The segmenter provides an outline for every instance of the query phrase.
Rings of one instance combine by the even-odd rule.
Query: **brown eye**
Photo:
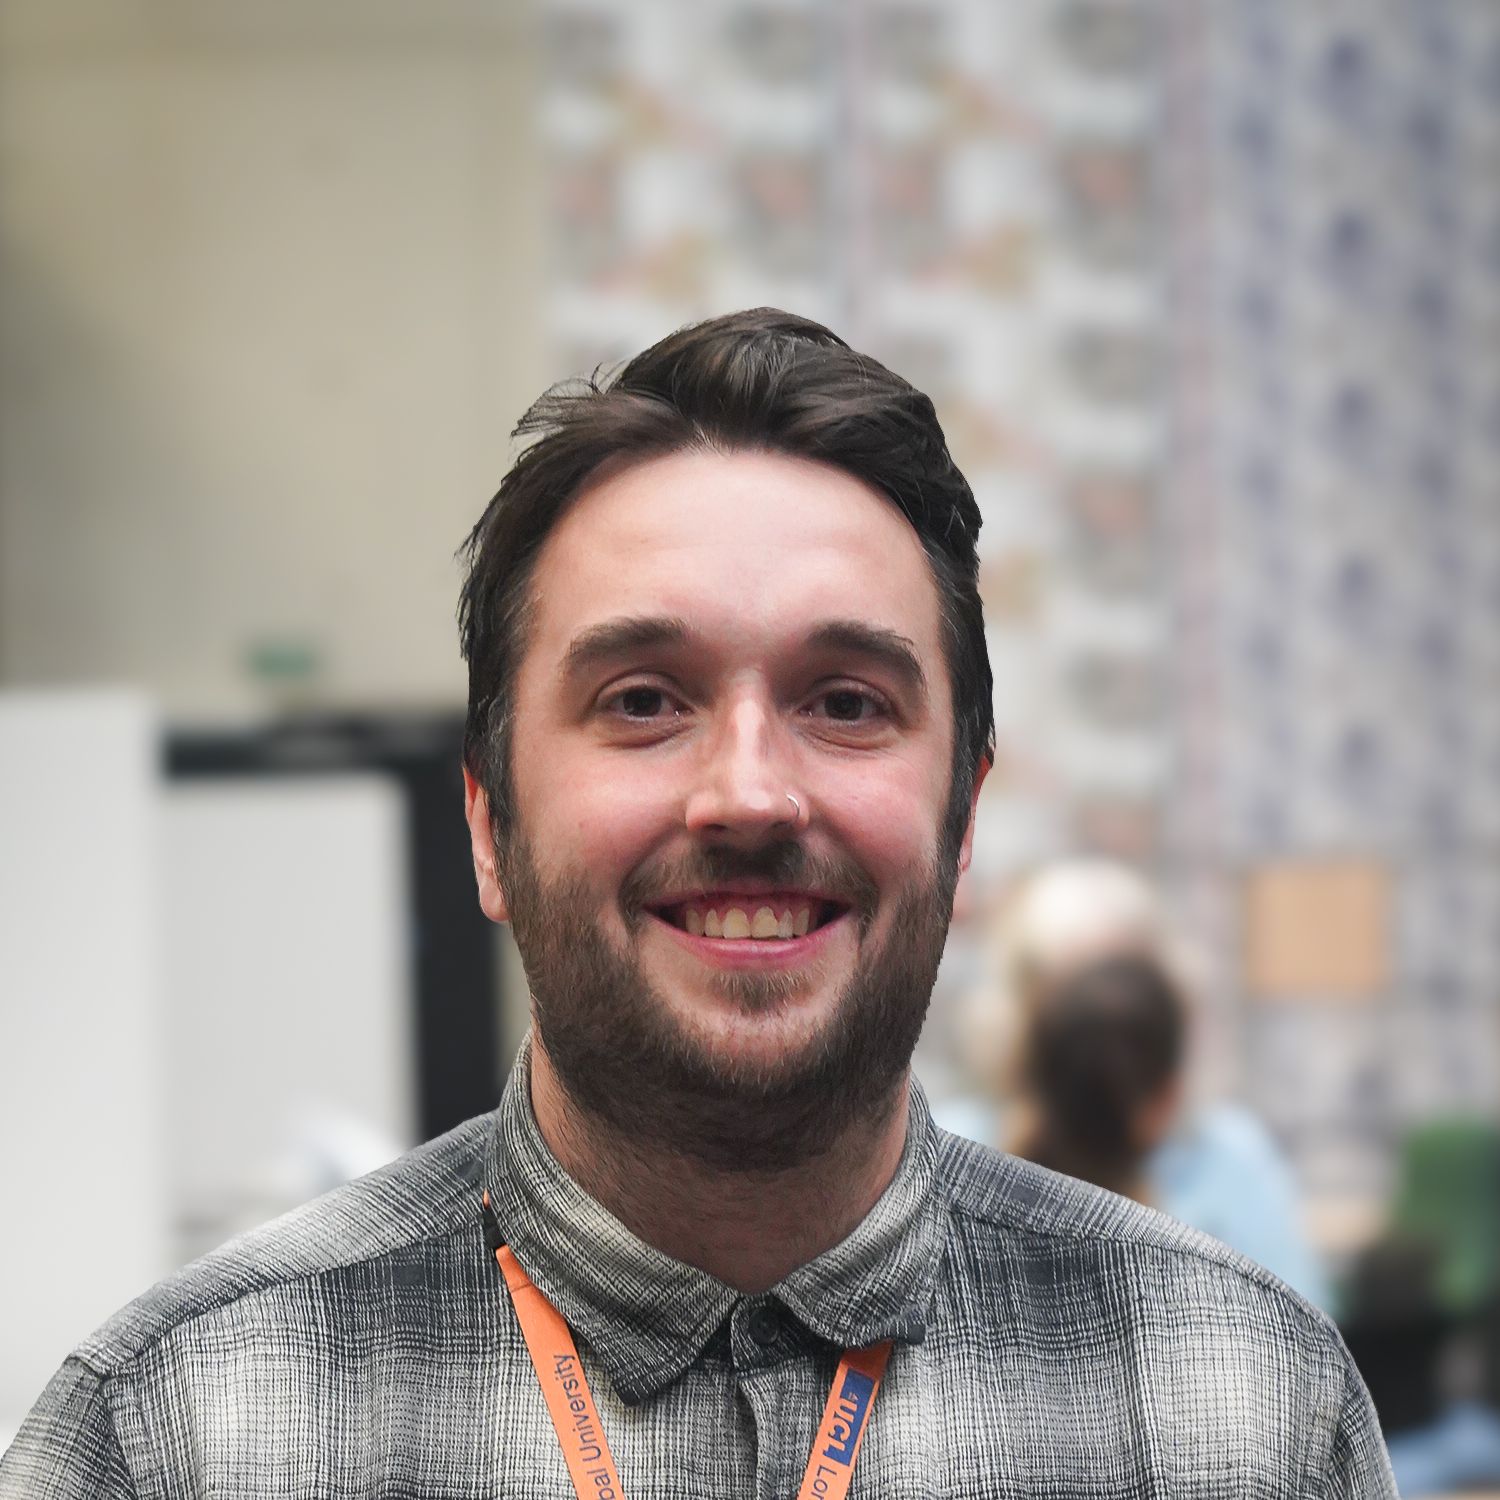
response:
[[[621,713],[628,718],[650,719],[658,716],[665,711],[667,704],[666,696],[660,689],[642,686],[627,689],[618,695],[617,702]]]
[[[866,710],[874,710],[874,705],[865,694],[852,690],[841,689],[828,692],[823,699],[827,716],[832,719],[843,722],[856,722],[866,716]]]
[[[858,727],[863,730],[889,721],[893,712],[890,705],[882,696],[867,687],[851,685],[826,688],[817,693],[803,712],[827,725]]]

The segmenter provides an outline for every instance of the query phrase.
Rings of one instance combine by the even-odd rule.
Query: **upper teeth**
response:
[[[785,939],[805,935],[810,928],[810,907],[785,908],[778,914],[770,905],[761,905],[752,913],[744,907],[729,906],[722,913],[713,907],[703,911],[694,906],[687,907],[685,913],[685,929],[692,935],[731,939]]]

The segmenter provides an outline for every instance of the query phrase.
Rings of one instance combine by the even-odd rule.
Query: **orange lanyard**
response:
[[[620,1479],[573,1339],[564,1319],[533,1283],[500,1236],[485,1192],[484,1209],[492,1247],[513,1303],[578,1500],[624,1500]],[[846,1351],[840,1360],[798,1494],[798,1500],[845,1500],[871,1410],[892,1348],[889,1339],[865,1349]]]

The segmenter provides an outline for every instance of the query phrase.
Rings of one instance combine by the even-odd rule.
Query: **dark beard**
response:
[[[899,898],[887,943],[863,958],[838,998],[831,1021],[811,1044],[770,1064],[727,1065],[708,1056],[677,1026],[631,954],[617,952],[596,923],[579,921],[588,893],[580,880],[543,884],[523,836],[516,836],[503,858],[504,886],[515,938],[528,976],[541,1043],[570,1099],[622,1141],[691,1158],[715,1169],[766,1172],[788,1169],[824,1153],[857,1122],[883,1119],[895,1103],[924,1021],[951,917],[957,863],[945,859]],[[797,844],[783,843],[752,852],[711,848],[687,870],[636,872],[621,891],[627,930],[640,931],[650,893],[696,885],[710,889],[738,878],[761,878],[782,886],[804,884],[848,897],[851,919],[867,935],[877,892],[853,862],[813,862]],[[736,972],[717,976],[720,992],[750,1012],[785,1003],[803,976]]]

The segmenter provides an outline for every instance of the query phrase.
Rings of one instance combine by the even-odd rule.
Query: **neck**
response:
[[[659,1150],[647,1141],[623,1140],[572,1100],[535,1035],[531,1059],[531,1102],[542,1137],[567,1173],[637,1236],[660,1251],[703,1270],[746,1295],[761,1292],[845,1238],[868,1213],[895,1175],[905,1143],[909,1090],[906,1076],[881,1114],[850,1126],[829,1148],[810,1160],[772,1172],[739,1172],[712,1167],[684,1153]]]

